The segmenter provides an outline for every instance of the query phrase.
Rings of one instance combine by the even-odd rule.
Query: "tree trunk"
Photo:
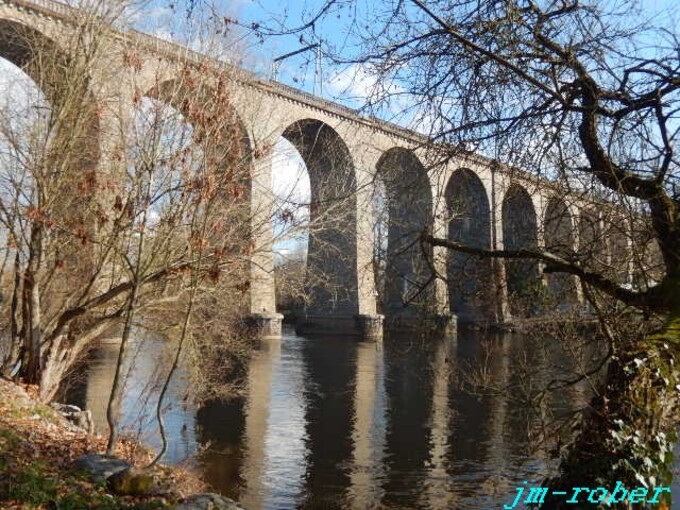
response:
[[[20,374],[26,384],[38,384],[40,381],[42,368],[41,357],[41,307],[39,285],[39,279],[42,255],[42,226],[36,223],[32,227],[29,252],[29,257],[24,277],[22,302],[24,343],[24,363]]]
[[[19,331],[19,296],[21,292],[21,286],[22,282],[20,260],[20,251],[17,249],[15,253],[14,264],[14,277],[11,302],[10,305],[10,338],[9,345],[4,357],[1,372],[7,376],[12,376],[15,370],[20,364],[22,356],[22,341]]]
[[[583,420],[576,440],[562,460],[558,476],[545,482],[550,491],[541,509],[571,509],[578,507],[619,509],[648,508],[639,504],[633,505],[626,499],[620,502],[613,501],[611,505],[598,504],[599,494],[592,495],[591,501],[586,491],[574,496],[574,488],[585,487],[594,489],[606,483],[620,482],[628,490],[645,487],[649,490],[647,500],[653,497],[656,489],[671,487],[673,466],[672,451],[677,432],[680,397],[680,372],[678,365],[680,350],[680,310],[676,310],[670,317],[661,331],[623,348],[611,360],[600,394],[592,399],[591,408]],[[655,509],[670,508],[670,491],[664,490],[658,492],[658,502],[650,505]],[[553,495],[554,491],[564,492],[568,495]],[[606,487],[611,492],[615,487]]]
[[[94,340],[101,337],[103,333],[118,319],[114,316],[107,320],[99,322],[94,326],[87,326],[79,322],[74,329],[78,331],[76,335],[68,331],[51,339],[47,347],[43,349],[43,367],[40,384],[40,399],[44,402],[49,402],[53,400],[65,375],[78,361]]]

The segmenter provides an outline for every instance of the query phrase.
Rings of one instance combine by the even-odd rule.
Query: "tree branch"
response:
[[[540,81],[536,79],[518,66],[509,61],[496,53],[480,46],[459,33],[444,20],[427,7],[421,0],[411,0],[411,2],[424,12],[433,20],[443,28],[452,37],[457,41],[471,50],[481,54],[513,72],[524,80],[541,90],[549,96],[565,106],[565,99],[558,93]]]
[[[552,253],[539,249],[530,249],[524,248],[516,250],[489,250],[471,247],[461,243],[428,235],[424,235],[424,241],[434,246],[438,246],[460,252],[485,258],[526,259],[539,260],[548,264],[543,271],[547,273],[562,272],[577,276],[583,281],[623,302],[628,305],[640,308],[648,308],[654,304],[650,302],[650,291],[638,292],[627,289],[598,273],[589,271],[574,263]]]
[[[49,336],[50,341],[57,337],[63,330],[66,325],[72,320],[94,309],[107,303],[133,288],[134,284],[134,280],[129,280],[118,285],[80,305],[65,311],[59,318],[58,322],[54,330]],[[140,282],[140,287],[160,280],[173,272],[188,268],[194,263],[190,261],[186,261],[181,264],[173,265],[165,267],[146,276]]]

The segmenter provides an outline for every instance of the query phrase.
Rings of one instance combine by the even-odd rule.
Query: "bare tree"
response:
[[[103,2],[97,8],[74,11],[58,44],[53,44],[43,35],[17,24],[2,32],[8,46],[17,50],[13,62],[21,67],[45,95],[33,104],[45,112],[32,123],[20,123],[22,111],[4,109],[4,161],[0,215],[6,243],[3,270],[3,294],[11,297],[5,305],[9,317],[3,371],[40,385],[42,399],[51,399],[65,373],[100,333],[123,318],[125,340],[134,322],[143,322],[158,307],[185,306],[191,287],[214,299],[213,283],[223,278],[240,299],[216,300],[214,308],[225,304],[245,314],[252,249],[250,236],[253,226],[249,196],[253,156],[246,144],[244,128],[234,114],[228,85],[231,76],[224,66],[177,60],[177,79],[169,83],[160,76],[150,91],[139,88],[138,78],[143,62],[143,49],[134,38],[121,44],[111,37],[111,27],[123,7],[108,13]],[[130,92],[129,104],[119,98],[113,88],[92,79],[108,59],[123,94]],[[114,142],[102,144],[103,133]],[[136,113],[119,105],[131,104]]]
[[[651,327],[630,335],[611,325],[612,315],[603,316],[602,326],[610,344],[605,377],[582,420],[575,442],[562,458],[559,476],[547,483],[555,490],[621,481],[628,486],[664,487],[672,478],[671,446],[676,436],[678,400],[678,324],[680,320],[680,224],[679,166],[675,148],[679,130],[680,46],[675,25],[662,17],[650,18],[633,2],[486,0],[383,1],[356,8],[357,2],[330,0],[309,15],[310,21],[288,31],[319,30],[326,15],[348,9],[358,50],[355,54],[327,52],[338,62],[353,65],[373,74],[376,84],[368,105],[379,115],[390,101],[407,106],[409,117],[421,120],[442,160],[474,152],[544,177],[545,187],[563,195],[597,197],[592,202],[598,221],[584,222],[582,241],[577,249],[565,242],[543,247],[529,240],[521,246],[495,250],[466,240],[423,237],[424,242],[482,259],[505,258],[512,273],[519,260],[537,260],[552,282],[551,288],[565,288],[574,276],[599,312],[608,298],[645,315]],[[553,230],[555,240],[564,239],[558,205],[544,228]],[[564,500],[547,497],[544,508],[563,508]],[[636,270],[635,282],[620,277],[625,265]],[[612,256],[608,262],[598,254],[607,242]],[[621,245],[628,246],[631,256],[617,258]]]
[[[78,306],[87,302],[95,280],[102,274],[102,253],[82,250],[91,243],[98,205],[90,198],[97,185],[95,166],[100,155],[97,137],[98,119],[88,69],[100,51],[102,24],[92,24],[92,17],[84,17],[79,24],[74,24],[68,55],[40,34],[19,24],[10,24],[3,33],[9,47],[15,48],[15,62],[33,79],[45,98],[34,106],[45,111],[32,123],[17,123],[16,110],[5,110],[4,135],[6,163],[3,185],[3,224],[14,263],[10,292],[12,298],[9,312],[10,348],[4,364],[13,373],[20,366],[19,373],[29,383],[44,382],[43,387],[54,386],[53,371],[57,365],[70,364],[61,347],[68,342],[67,322],[81,322],[82,329],[95,331],[102,323],[96,320],[87,325],[82,320],[86,310]],[[79,282],[75,289],[66,283]],[[92,44],[83,44],[87,38]]]

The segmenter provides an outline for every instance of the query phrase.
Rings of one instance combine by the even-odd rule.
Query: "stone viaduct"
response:
[[[508,323],[514,315],[527,315],[515,305],[516,296],[529,295],[529,287],[563,292],[559,302],[573,309],[583,302],[581,290],[573,278],[557,274],[544,275],[537,262],[479,259],[436,248],[423,248],[417,239],[426,226],[435,236],[452,238],[479,248],[512,249],[536,245],[612,267],[621,281],[630,282],[632,272],[631,243],[624,221],[606,221],[587,195],[570,195],[548,182],[502,166],[472,153],[442,159],[437,157],[444,149],[428,146],[426,138],[393,124],[360,116],[355,111],[282,84],[268,81],[224,63],[212,62],[229,70],[233,109],[242,125],[251,149],[272,147],[281,136],[293,144],[305,161],[311,182],[311,217],[332,217],[326,227],[310,233],[307,262],[309,274],[324,274],[323,284],[308,283],[311,299],[298,324],[306,332],[341,331],[367,336],[380,336],[384,314],[388,325],[411,326],[426,316],[442,327],[454,319],[492,324]],[[133,45],[141,51],[140,66],[135,80],[138,88],[147,92],[161,83],[174,81],[185,62],[199,63],[209,58],[169,42],[136,32],[110,30],[106,60],[92,70],[93,100],[115,97],[116,110],[133,109],[134,88],[117,77],[127,48]],[[277,169],[269,152],[256,161],[251,184],[251,210],[258,249],[252,263],[250,311],[266,335],[279,335],[281,318],[276,309],[273,274],[271,176]],[[56,48],[71,29],[76,10],[52,0],[0,0],[0,56],[23,68],[30,75],[29,56],[16,39],[17,28],[29,31]],[[389,212],[387,254],[384,285],[379,290],[374,272],[374,190],[378,181],[384,186]],[[116,118],[103,114],[100,121],[101,145],[112,143],[106,133],[116,131]],[[433,278],[433,271],[448,278]]]

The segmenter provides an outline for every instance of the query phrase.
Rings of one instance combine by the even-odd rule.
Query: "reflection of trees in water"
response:
[[[155,416],[155,407],[167,365],[164,361],[170,354],[169,343],[164,340],[152,338],[139,339],[144,330],[136,330],[137,339],[132,342],[124,363],[124,388],[121,415],[121,424],[123,433],[132,435],[153,448],[160,444]],[[107,433],[106,407],[111,390],[120,343],[113,339],[96,343],[82,363],[65,381],[61,388],[57,399],[91,411],[96,431],[102,434]],[[167,427],[171,438],[170,448],[165,458],[165,462],[176,463],[188,458],[196,452],[193,421],[193,408],[186,398],[187,385],[184,372],[180,370],[170,387],[168,403],[165,409]]]
[[[243,432],[245,428],[245,398],[236,398],[228,402],[213,402],[202,405],[196,413],[196,429],[197,441],[204,449],[199,455],[202,476],[213,487],[217,488],[226,495],[238,498],[241,487],[244,481],[241,477],[243,459],[242,455],[243,443]]]
[[[509,458],[523,456],[535,460],[546,459],[547,463],[554,459],[555,447],[566,442],[570,437],[573,414],[585,407],[593,393],[593,387],[603,375],[601,362],[606,353],[604,341],[593,332],[584,332],[581,325],[563,323],[550,328],[541,328],[524,335],[507,335],[485,345],[482,363],[470,371],[470,382],[482,394],[486,394],[496,402],[496,409],[503,409],[505,423],[501,429],[509,449],[506,454]],[[589,378],[583,378],[584,374],[593,372]],[[514,439],[510,434],[519,434]]]

